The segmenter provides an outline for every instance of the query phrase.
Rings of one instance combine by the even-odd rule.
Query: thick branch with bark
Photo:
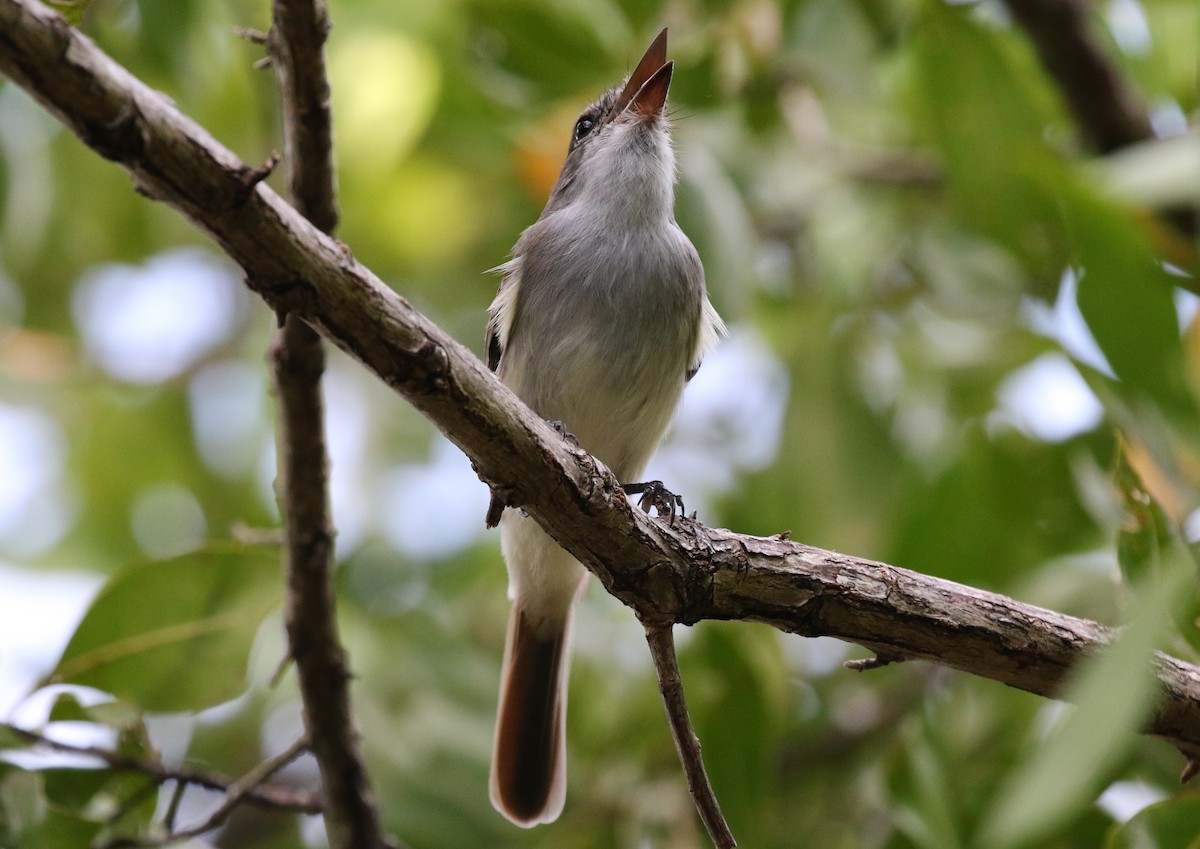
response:
[[[480,361],[387,288],[338,243],[320,233],[273,192],[251,178],[254,172],[158,94],[136,80],[55,14],[32,0],[0,0],[0,71],[28,90],[93,148],[127,168],[141,190],[179,210],[245,268],[250,286],[276,310],[295,312],[360,361],[418,408],[471,457],[479,474],[537,520],[649,626],[714,619],[749,619],[805,636],[832,636],[863,645],[886,656],[929,660],[1043,695],[1058,696],[1071,667],[1112,640],[1113,632],[1100,625],[915,572],[773,538],[749,537],[679,519],[670,527],[632,509],[614,477],[587,454],[568,445],[496,380]],[[1189,752],[1200,750],[1200,668],[1160,655],[1157,661],[1162,700],[1146,728]]]

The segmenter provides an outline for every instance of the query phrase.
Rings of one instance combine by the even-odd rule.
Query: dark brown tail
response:
[[[567,643],[570,629],[569,617],[558,627],[541,626],[541,634],[515,605],[510,615],[490,783],[490,795],[493,806],[516,825],[527,827],[554,821],[561,812],[565,798],[565,731]]]

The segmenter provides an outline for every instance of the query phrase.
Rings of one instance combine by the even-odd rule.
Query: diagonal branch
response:
[[[929,660],[1045,696],[1057,697],[1072,666],[1110,642],[1114,632],[1100,625],[915,572],[773,538],[749,537],[679,519],[671,528],[631,508],[616,479],[587,454],[568,445],[495,379],[480,361],[385,286],[338,243],[319,232],[264,184],[247,185],[248,168],[204,131],[35,0],[0,0],[0,71],[28,90],[88,144],[127,169],[142,190],[176,208],[245,268],[249,286],[274,309],[296,312],[400,393],[470,456],[482,478],[501,486],[650,627],[709,618],[754,620],[803,636],[827,635],[861,644],[884,656]],[[1145,728],[1190,753],[1200,751],[1200,668],[1159,654],[1156,661],[1162,701]]]
[[[1145,102],[1108,53],[1097,34],[1092,18],[1098,13],[1095,6],[1083,0],[1004,0],[1014,19],[1026,33],[1047,73],[1055,82],[1084,139],[1098,153],[1107,154],[1156,137]],[[1183,235],[1193,237],[1197,234],[1197,210],[1193,207],[1166,210],[1165,217]]]
[[[287,626],[291,656],[295,659],[306,724],[328,803],[324,818],[327,836],[332,849],[371,849],[389,844],[383,833],[351,713],[347,659],[338,635],[333,580],[333,527],[329,512],[328,465],[321,384],[325,361],[322,339],[300,317],[279,310],[282,324],[271,353],[279,412],[279,492],[285,529],[288,579]],[[297,209],[318,228],[329,233],[337,223],[329,98],[323,48],[329,25],[324,0],[275,0],[268,46],[282,96],[289,192]]]
[[[1089,19],[1096,10],[1083,0],[1005,0],[1013,16],[1029,37],[1044,67],[1057,84],[1081,131],[1093,148],[1104,155],[1120,148],[1153,138],[1154,134],[1145,105],[1100,44]]]

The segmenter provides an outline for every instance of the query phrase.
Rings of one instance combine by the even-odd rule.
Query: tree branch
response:
[[[1096,13],[1095,8],[1084,0],[1004,0],[1015,20],[1028,36],[1044,68],[1057,85],[1084,138],[1097,153],[1106,154],[1156,137],[1145,103],[1101,44],[1090,19]],[[1194,237],[1198,231],[1195,207],[1168,210],[1164,216],[1183,235]]]
[[[279,495],[285,528],[288,578],[287,627],[291,655],[296,664],[306,724],[326,795],[325,828],[332,849],[368,849],[394,844],[385,839],[364,764],[350,706],[349,671],[337,628],[333,581],[333,528],[329,512],[328,467],[321,385],[326,360],[320,337],[299,317],[279,311],[283,323],[271,352],[279,411]],[[324,0],[275,0],[268,46],[282,96],[289,192],[297,209],[320,230],[330,233],[337,222],[328,85],[322,48],[329,28]]]
[[[694,730],[686,706],[671,625],[646,626],[645,633],[659,683],[659,687],[672,736],[697,810],[716,849],[733,849],[737,844],[721,809],[703,763],[700,742]]]
[[[217,772],[184,767],[168,768],[159,763],[136,758],[114,751],[94,746],[84,746],[57,741],[40,733],[6,723],[0,723],[0,728],[36,746],[40,746],[62,753],[95,758],[113,770],[139,773],[148,777],[157,785],[175,781],[181,786],[193,785],[228,794],[239,781]],[[312,814],[323,813],[324,803],[320,796],[295,788],[262,783],[265,777],[252,785],[243,785],[239,793],[244,801],[268,807]]]
[[[1013,17],[1029,37],[1044,67],[1057,84],[1082,133],[1097,152],[1105,154],[1135,143],[1153,138],[1154,134],[1145,105],[1102,47],[1089,21],[1094,9],[1082,0],[1005,0]]]
[[[128,847],[158,847],[199,836],[222,825],[230,815],[255,788],[277,771],[293,761],[308,749],[308,737],[302,737],[293,742],[287,749],[272,758],[257,765],[243,776],[230,784],[220,805],[204,820],[191,827],[177,831],[173,830],[161,837],[120,836],[101,844],[100,849],[124,849]]]
[[[864,645],[882,655],[929,660],[1046,696],[1057,697],[1072,666],[1111,641],[1114,632],[1100,625],[915,572],[777,539],[746,536],[677,519],[672,528],[632,509],[615,478],[586,453],[568,445],[496,380],[480,361],[387,288],[339,244],[320,233],[265,185],[245,185],[246,166],[163,98],[132,77],[53,12],[32,0],[0,0],[0,70],[31,92],[88,144],[124,166],[143,190],[181,211],[245,268],[250,286],[274,308],[295,311],[410,401],[468,454],[486,482],[497,484],[598,577],[609,592],[634,609],[646,626],[696,622],[704,618],[754,620],[803,636],[831,636]],[[1200,668],[1160,654],[1156,660],[1162,700],[1145,728],[1189,752],[1200,751]]]

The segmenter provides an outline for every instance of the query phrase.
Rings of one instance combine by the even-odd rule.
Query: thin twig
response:
[[[140,759],[114,751],[94,746],[70,744],[52,739],[43,734],[6,723],[0,723],[0,728],[32,744],[62,753],[95,758],[116,771],[141,773],[160,785],[174,780],[181,786],[193,785],[227,794],[237,783],[235,779],[217,772],[184,767],[168,768],[157,762]],[[300,789],[260,783],[243,792],[240,797],[245,801],[263,806],[312,814],[322,813],[324,804],[320,796]]]
[[[700,742],[694,730],[685,703],[681,677],[677,662],[672,625],[656,626],[647,625],[645,629],[647,640],[658,678],[660,691],[676,748],[687,779],[688,786],[701,819],[716,849],[732,849],[737,843],[720,808],[703,763]]]
[[[115,837],[100,845],[100,849],[125,849],[129,847],[158,847],[199,836],[222,825],[236,808],[260,785],[273,774],[310,749],[307,736],[303,736],[292,743],[288,748],[266,761],[259,764],[229,786],[222,802],[205,820],[189,828],[170,832],[166,835],[153,837],[137,836],[125,836]]]

